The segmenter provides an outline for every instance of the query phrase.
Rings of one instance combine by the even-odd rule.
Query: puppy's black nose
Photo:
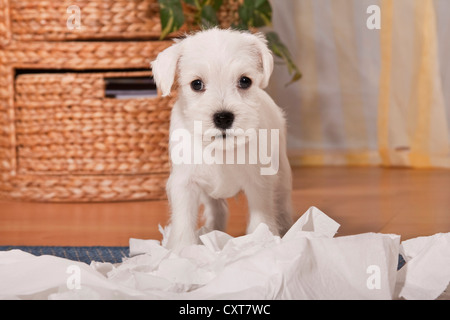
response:
[[[226,111],[222,111],[224,112],[218,112],[214,114],[213,119],[215,126],[220,129],[225,130],[231,128],[232,124],[234,120],[234,114],[230,112]]]

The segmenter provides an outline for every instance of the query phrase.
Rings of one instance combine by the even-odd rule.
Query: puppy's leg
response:
[[[247,233],[252,233],[257,228],[260,223],[265,223],[274,235],[279,235],[277,221],[274,210],[274,191],[270,183],[257,184],[249,184],[244,191],[247,197],[249,209],[249,223],[247,229]]]
[[[275,213],[277,216],[277,223],[279,234],[281,237],[289,230],[292,225],[293,221],[292,216],[292,200],[291,196],[292,188],[292,173],[287,156],[284,155],[280,160],[280,167],[279,174],[275,191]]]
[[[228,205],[226,199],[214,199],[203,193],[202,198],[202,202],[204,206],[205,227],[210,230],[214,230],[225,231],[227,222],[228,214]]]
[[[276,199],[275,205],[276,207],[275,211],[277,223],[277,228],[280,236],[282,236],[289,230],[293,223],[292,214],[291,194],[291,190],[282,190],[282,189],[276,192]]]
[[[167,244],[168,249],[175,249],[197,243],[197,237],[196,233],[200,194],[200,189],[196,184],[192,183],[181,173],[174,169],[167,183],[167,193],[172,212],[171,215],[171,228]]]

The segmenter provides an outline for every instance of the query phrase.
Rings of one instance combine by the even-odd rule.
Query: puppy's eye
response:
[[[252,84],[252,80],[249,78],[245,76],[243,76],[239,79],[238,86],[239,88],[244,89],[248,89]]]
[[[198,79],[191,82],[191,87],[193,91],[204,91],[205,87],[203,82],[201,82],[203,81]]]

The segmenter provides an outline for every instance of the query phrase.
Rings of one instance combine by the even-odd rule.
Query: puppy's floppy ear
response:
[[[255,34],[256,40],[256,46],[261,59],[263,76],[260,86],[263,89],[267,87],[272,73],[273,72],[274,62],[272,54],[267,45],[267,41],[265,37],[262,33]]]
[[[158,54],[157,58],[151,64],[154,79],[157,86],[161,91],[163,97],[170,95],[170,93],[175,77],[178,61],[181,55],[181,43],[176,43],[171,46]]]

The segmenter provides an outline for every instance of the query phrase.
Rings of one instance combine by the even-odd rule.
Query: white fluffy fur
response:
[[[225,230],[228,212],[226,199],[235,195],[240,191],[244,191],[248,201],[250,219],[246,232],[251,232],[261,223],[265,223],[275,235],[283,235],[291,225],[291,192],[292,184],[291,171],[286,154],[286,132],[285,119],[281,110],[263,89],[267,86],[273,69],[273,58],[263,36],[229,30],[211,29],[188,36],[160,53],[152,65],[155,82],[164,95],[169,95],[174,81],[178,79],[178,99],[172,110],[170,133],[178,129],[185,129],[193,134],[193,121],[201,121],[203,130],[216,130],[213,120],[213,113],[226,110],[234,113],[235,117],[232,128],[251,129],[278,129],[280,134],[279,145],[279,170],[277,175],[260,175],[260,164],[172,164],[171,174],[167,184],[167,193],[171,208],[171,229],[167,246],[171,248],[180,248],[187,245],[197,243],[197,218],[200,205],[204,204],[205,227],[212,229]],[[243,74],[252,80],[252,86],[246,90],[238,89],[237,84]],[[201,78],[205,84],[205,92],[196,92],[191,89],[191,81]],[[171,141],[170,148],[174,147]]]

